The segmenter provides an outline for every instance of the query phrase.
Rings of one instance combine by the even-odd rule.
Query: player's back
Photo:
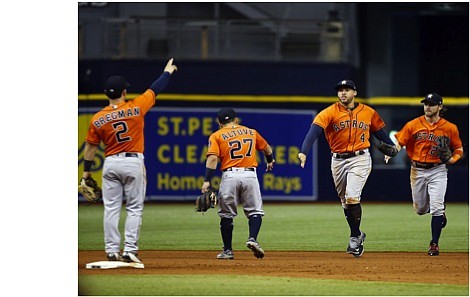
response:
[[[90,129],[94,129],[94,134],[106,145],[105,154],[106,156],[115,154],[121,152],[143,152],[144,144],[143,132],[144,122],[144,116],[140,107],[135,105],[133,101],[129,101],[113,106],[107,106],[93,116]]]
[[[124,101],[114,105],[107,106],[93,116],[89,130],[86,139],[87,142],[98,145],[102,141],[105,145],[105,156],[113,155],[122,152],[135,152],[144,153],[144,137],[143,133],[144,125],[144,116],[151,108],[155,102],[155,94],[152,89],[147,89],[144,93],[132,100]]]
[[[232,124],[234,125],[227,125],[212,134],[210,138],[210,145],[208,149],[208,154],[215,154],[221,159],[221,170],[232,167],[257,167],[258,165],[256,158],[256,151],[264,149],[267,144],[266,140],[254,129],[249,128],[245,126],[238,125]]]

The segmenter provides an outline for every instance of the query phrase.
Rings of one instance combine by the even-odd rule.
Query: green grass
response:
[[[79,290],[81,295],[122,296],[224,296],[330,296],[345,296],[349,295],[362,296],[390,296],[393,291],[393,296],[430,296],[434,295],[463,296],[468,295],[468,286],[413,283],[398,283],[367,281],[324,280],[301,278],[271,277],[227,275],[207,276],[196,275],[192,276],[174,275],[128,275],[124,276],[84,275],[79,277]]]
[[[326,280],[301,278],[271,277],[236,275],[129,275],[121,276],[99,275],[78,275],[79,293],[84,295],[119,296],[170,296],[195,295],[202,296],[253,295],[328,296],[469,296],[469,286],[455,285],[364,281]],[[266,213],[258,240],[266,251],[284,251],[293,250],[316,251],[343,251],[349,237],[349,231],[340,203],[320,204],[272,204],[266,203],[264,208]],[[140,250],[220,250],[222,246],[219,228],[219,219],[216,209],[211,209],[204,215],[195,212],[193,203],[177,204],[154,203],[145,205],[140,241]],[[430,239],[430,215],[419,216],[414,213],[411,203],[387,204],[363,203],[363,217],[361,229],[367,233],[367,252],[391,251],[422,252],[426,250]],[[448,203],[446,213],[449,221],[441,236],[440,245],[445,252],[468,252],[469,238],[469,213],[468,204],[454,204]],[[103,205],[95,205],[88,207],[78,206],[78,250],[103,250]],[[245,243],[248,233],[248,223],[239,206],[239,215],[234,222],[233,246],[235,250],[246,250]],[[120,226],[122,232],[126,214],[123,207]]]
[[[343,251],[349,236],[349,230],[340,204],[272,204],[266,203],[264,208],[266,213],[258,239],[266,250]],[[194,206],[190,203],[185,204],[149,204],[145,206],[139,247],[143,250],[219,250],[222,246],[219,228],[219,219],[216,209],[211,209],[203,215],[194,211]],[[395,251],[420,252],[427,248],[431,236],[430,229],[430,215],[419,216],[415,214],[411,204],[371,204],[364,203],[361,229],[367,233],[367,252]],[[468,252],[469,240],[469,225],[468,204],[447,204],[446,212],[449,222],[447,227],[443,230],[440,242],[441,248],[448,252]],[[79,218],[78,249],[83,250],[104,250],[102,224],[103,208],[100,204],[89,207],[79,206]],[[239,216],[235,218],[233,244],[234,250],[246,250],[244,244],[248,235],[248,223],[240,207]],[[122,231],[126,214],[123,209],[120,225]]]

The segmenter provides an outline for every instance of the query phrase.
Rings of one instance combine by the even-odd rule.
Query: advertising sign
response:
[[[147,113],[145,121],[145,161],[147,172],[147,200],[171,201],[194,200],[199,193],[204,178],[207,147],[210,134],[217,130],[216,114],[219,109],[209,108],[168,108],[154,107]],[[304,169],[299,166],[298,154],[309,125],[316,115],[316,111],[260,109],[251,109],[237,108],[240,124],[256,130],[266,139],[273,149],[276,162],[273,171],[266,173],[266,162],[262,152],[258,152],[258,168],[257,172],[263,199],[267,201],[313,201],[318,199],[317,168],[317,162],[311,162],[317,155],[317,148],[315,142]],[[80,108],[79,113],[79,177],[83,169],[82,165],[84,141],[91,117],[99,109],[87,108]],[[93,174],[99,181],[104,158],[104,148],[102,143],[94,161]],[[217,172],[211,182],[214,188],[219,188],[221,174],[218,165]]]

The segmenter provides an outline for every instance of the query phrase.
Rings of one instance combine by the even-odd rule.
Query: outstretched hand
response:
[[[389,160],[393,157],[385,154],[384,157],[384,161],[387,165],[389,161]],[[398,143],[397,143],[395,143],[395,144],[397,150],[395,154],[395,157],[398,153],[402,148]]]
[[[300,153],[299,152],[298,157],[300,161],[300,165],[303,169],[306,161],[306,155],[302,153]]]
[[[275,162],[274,158],[273,161],[271,163],[267,163],[266,172],[271,171],[273,170]]]
[[[387,165],[389,161],[392,157],[385,155],[384,157],[384,161]]]
[[[204,182],[201,188],[201,193],[203,194],[208,191],[208,190],[210,187],[210,182],[208,181],[204,181]]]
[[[170,72],[168,73],[173,74],[173,72],[177,71],[177,66],[175,65],[173,65],[173,58],[171,58],[167,63],[164,69],[164,72]]]

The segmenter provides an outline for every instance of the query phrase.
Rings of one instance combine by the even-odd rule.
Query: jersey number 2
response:
[[[116,141],[119,143],[132,140],[130,136],[124,136],[125,133],[128,132],[128,128],[126,122],[120,121],[122,122],[116,122],[112,124],[113,129],[116,131],[115,137],[116,135]]]
[[[232,160],[235,159],[240,159],[245,157],[249,157],[252,155],[253,143],[253,139],[249,138],[245,138],[240,141],[241,140],[234,140],[229,142],[230,148],[230,156]],[[241,153],[242,149],[243,149],[243,145],[248,145],[248,147],[245,154]]]

